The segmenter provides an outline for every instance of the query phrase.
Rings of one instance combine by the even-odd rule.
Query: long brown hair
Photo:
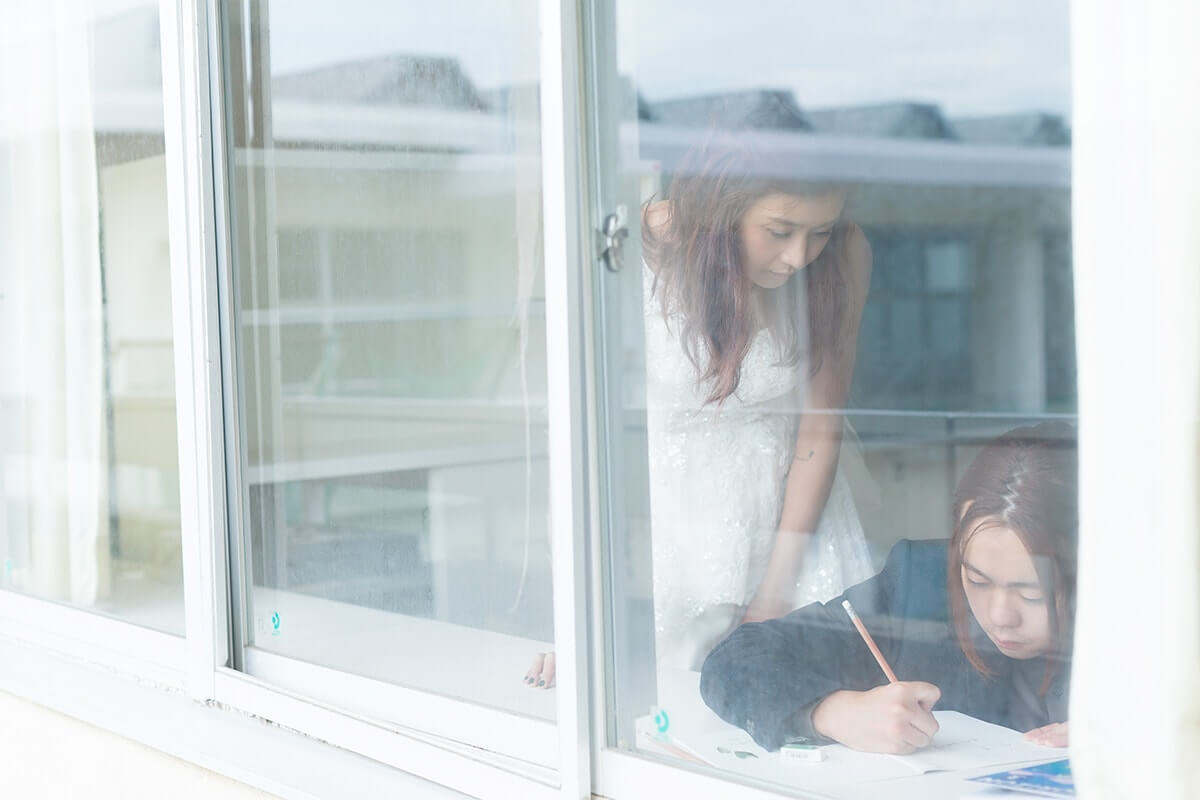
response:
[[[964,553],[972,536],[987,528],[1002,527],[1014,531],[1032,557],[1050,612],[1050,628],[1058,653],[1069,653],[1072,641],[1077,563],[1078,507],[1077,437],[1074,427],[1062,422],[1048,422],[1012,430],[986,445],[967,469],[956,487],[954,510],[956,524],[949,544],[947,586],[951,615],[959,643],[970,663],[981,673],[990,674],[971,639],[971,614],[961,578]],[[1053,668],[1053,659],[1048,659],[1043,692],[1048,688]]]
[[[775,192],[796,196],[818,196],[849,192],[846,185],[820,181],[796,180],[778,177],[781,165],[739,137],[713,133],[687,152],[679,162],[665,198],[667,209],[664,226],[658,232],[643,224],[643,248],[655,271],[653,290],[659,300],[665,321],[680,325],[679,338],[690,361],[697,369],[699,387],[711,386],[706,402],[720,404],[737,390],[742,366],[758,326],[751,281],[744,274],[740,232],[743,215],[758,199]],[[797,365],[808,352],[810,373],[816,373],[825,358],[841,357],[842,326],[847,316],[848,292],[842,264],[849,223],[839,221],[821,255],[804,269],[804,281],[789,280],[765,307],[766,325],[777,343],[783,363]],[[807,308],[807,330],[795,317]]]

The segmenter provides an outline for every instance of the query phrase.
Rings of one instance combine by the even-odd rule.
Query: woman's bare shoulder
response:
[[[670,234],[669,226],[670,220],[670,205],[665,199],[646,204],[642,210],[642,223],[652,242],[662,243]],[[648,267],[653,271],[657,272],[657,267],[647,256],[646,261]],[[644,256],[648,255],[644,252]]]
[[[666,234],[670,218],[670,203],[665,200],[651,201],[643,207],[642,218],[643,222],[653,235],[660,236]]]

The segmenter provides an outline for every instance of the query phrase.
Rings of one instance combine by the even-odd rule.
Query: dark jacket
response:
[[[840,603],[849,599],[900,680],[921,680],[938,686],[942,696],[935,708],[953,710],[1022,731],[1065,720],[1070,662],[1054,658],[1051,684],[1043,699],[1036,697],[1049,660],[1017,661],[1000,653],[972,617],[972,640],[992,676],[981,675],[968,661],[959,644],[950,619],[947,594],[947,540],[903,541],[893,547],[883,571],[827,603],[810,604],[780,619],[742,625],[712,651],[703,665],[700,687],[704,701],[723,719],[746,730],[764,748],[775,751],[789,736],[817,737],[811,726],[811,711],[823,698],[840,689],[864,691],[884,684],[887,680]],[[1037,689],[1022,693],[1017,684],[1028,687],[1031,674]]]

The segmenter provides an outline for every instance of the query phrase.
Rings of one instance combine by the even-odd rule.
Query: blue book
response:
[[[970,780],[996,786],[1049,797],[1075,797],[1075,790],[1069,760],[1065,759],[1059,761],[971,778]]]

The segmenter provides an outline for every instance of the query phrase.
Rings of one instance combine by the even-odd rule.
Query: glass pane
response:
[[[941,3],[763,3],[752,9],[664,0],[617,0],[591,31],[599,88],[599,126],[601,206],[634,208],[626,270],[596,275],[605,400],[604,468],[609,745],[783,787],[840,796],[885,796],[913,767],[872,752],[905,746],[855,723],[854,708],[876,722],[885,712],[875,698],[902,695],[920,724],[940,720],[942,745],[956,728],[999,737],[1015,760],[1061,757],[1063,751],[1022,749],[1020,733],[980,727],[980,720],[1020,731],[1065,719],[1074,565],[1075,384],[1070,215],[1070,84],[1066,2],[973,3],[950,15]],[[851,597],[899,679],[938,685],[939,701],[890,684],[839,602]],[[994,756],[950,767],[949,797],[967,793],[966,776],[999,763]],[[992,619],[982,598],[996,588],[1016,616]],[[787,738],[802,736],[819,750],[778,751]],[[976,569],[964,583],[955,552]]]
[[[341,5],[252,2],[224,3],[232,214],[235,363],[240,405],[247,671],[261,671],[264,653],[305,661],[358,677],[412,687],[545,720],[553,718],[554,698],[523,680],[538,654],[554,650],[547,522],[546,393],[536,4],[474,2],[440,6],[359,1]],[[371,714],[384,714],[324,681],[301,689]]]
[[[178,635],[184,628],[178,467],[158,13],[156,2],[26,3],[7,17],[0,38],[0,184],[8,190],[0,194],[0,336],[6,344],[0,360],[0,587],[84,608]]]
[[[926,290],[933,291],[961,292],[969,288],[970,267],[969,262],[969,251],[966,241],[940,241],[929,244],[926,250]]]

